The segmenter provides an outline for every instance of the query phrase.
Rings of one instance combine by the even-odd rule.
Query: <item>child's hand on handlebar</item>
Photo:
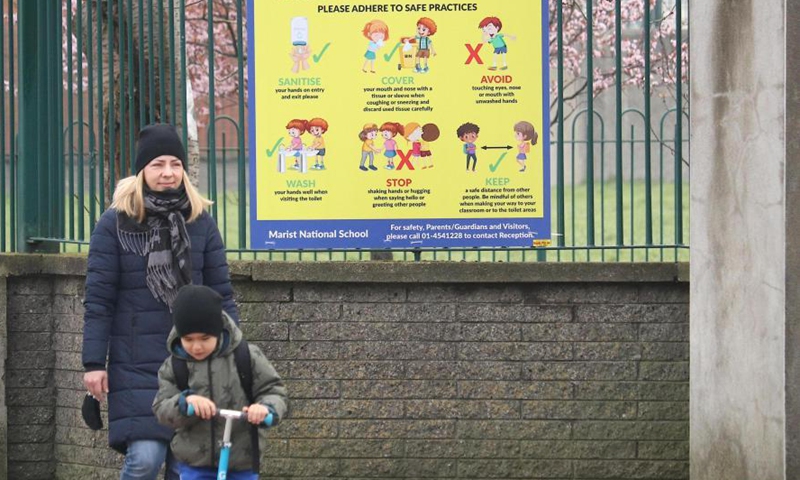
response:
[[[247,414],[247,418],[248,422],[255,425],[259,425],[264,421],[266,417],[269,413],[269,409],[265,406],[261,404],[255,403],[247,407],[243,407],[243,412]]]
[[[195,415],[205,420],[211,419],[216,413],[216,405],[209,399],[199,395],[189,395],[186,399],[187,404],[192,405]]]

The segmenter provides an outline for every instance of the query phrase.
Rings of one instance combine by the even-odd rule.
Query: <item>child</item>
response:
[[[300,158],[302,154],[302,151],[305,147],[302,141],[301,135],[303,135],[308,129],[308,120],[294,119],[286,124],[287,133],[291,139],[290,144],[287,150],[289,154],[295,157],[295,164],[291,167],[299,171],[300,167]]]
[[[378,169],[374,165],[374,157],[375,153],[379,153],[381,149],[374,146],[374,141],[378,134],[378,128],[376,124],[372,123],[366,123],[359,134],[359,138],[362,142],[362,155],[359,168],[363,171],[373,170],[373,171]],[[365,165],[368,158],[369,160],[369,167]]]
[[[420,154],[422,165],[423,163],[422,169],[433,168],[433,159],[429,144],[439,138],[440,132],[437,125],[430,123],[423,125],[421,138],[422,142],[420,148]]]
[[[153,411],[159,422],[176,430],[170,448],[179,463],[182,480],[216,478],[218,456],[225,424],[223,419],[213,418],[218,409],[242,410],[247,413],[247,422],[259,426],[269,413],[273,413],[273,425],[286,416],[288,408],[286,389],[276,371],[258,347],[248,344],[252,368],[252,393],[254,400],[251,405],[238,375],[234,351],[243,340],[241,331],[222,308],[222,297],[209,287],[197,285],[187,285],[180,289],[172,307],[174,326],[168,338],[167,345],[170,355],[186,361],[188,372],[188,389],[180,391],[172,358],[167,358],[158,372],[159,389],[153,404]],[[233,480],[256,480],[259,472],[253,472],[250,427],[245,421],[235,421],[232,428],[228,479]],[[265,428],[258,428],[259,444],[263,447],[266,441]],[[190,404],[194,408],[195,416],[186,415]]]
[[[380,20],[372,20],[364,26],[362,33],[369,41],[366,52],[364,56],[365,60],[361,70],[367,73],[367,66],[369,65],[371,73],[375,73],[374,64],[377,55],[377,51],[383,46],[385,41],[389,39],[389,32],[387,24]]]
[[[317,150],[315,163],[312,168],[323,170],[326,168],[324,164],[324,158],[326,154],[325,141],[322,135],[328,131],[328,125],[327,121],[321,118],[312,118],[308,123],[309,133],[314,137],[310,146],[312,150]]]
[[[516,159],[521,168],[519,171],[523,173],[526,169],[526,163],[527,155],[530,151],[531,146],[536,144],[538,140],[538,134],[535,130],[534,126],[529,122],[525,121],[519,121],[514,126],[515,138],[518,142],[518,154]]]
[[[503,64],[500,70],[505,70],[508,68],[506,60],[507,48],[506,37],[516,41],[516,36],[508,34],[503,34],[499,33],[502,28],[502,23],[498,17],[486,17],[478,24],[483,33],[483,42],[490,44],[493,49],[493,60],[492,65],[488,70],[497,70],[497,56],[501,54]]]
[[[386,122],[380,126],[381,135],[384,139],[383,149],[384,147],[384,156],[386,157],[387,163],[385,167],[388,170],[394,170],[395,167],[394,162],[394,158],[397,154],[397,143],[394,138],[398,133],[402,135],[404,130],[401,124],[394,122]]]
[[[423,129],[422,126],[415,122],[409,122],[403,128],[403,135],[407,142],[410,142],[412,147],[410,157],[411,155],[411,161],[412,169],[416,169],[418,165],[418,161],[421,154],[421,141],[423,133]]]
[[[476,167],[477,159],[476,152],[477,148],[474,142],[477,140],[480,128],[475,124],[468,122],[457,128],[457,135],[460,140],[464,142],[462,150],[465,155],[466,153],[466,171],[470,172],[470,159],[472,159],[472,166],[471,171],[474,172]]]
[[[427,17],[422,17],[417,22],[417,35],[414,37],[418,45],[418,49],[416,54],[415,71],[418,73],[425,73],[429,71],[428,63],[430,57],[436,55],[431,38],[429,38],[437,32],[437,24],[431,19]]]

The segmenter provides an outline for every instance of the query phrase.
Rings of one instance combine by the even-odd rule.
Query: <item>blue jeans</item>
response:
[[[180,480],[177,462],[172,455],[168,442],[156,440],[137,440],[129,443],[122,470],[120,476],[120,480],[156,480],[162,465],[166,462],[165,480]]]
[[[217,480],[218,476],[218,471],[216,468],[204,467],[194,467],[183,464],[180,464],[181,480]],[[229,470],[227,473],[228,480],[258,480],[258,474],[252,473],[252,470],[242,471],[235,471]]]

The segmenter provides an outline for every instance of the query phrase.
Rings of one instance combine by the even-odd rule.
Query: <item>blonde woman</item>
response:
[[[169,445],[173,431],[157,422],[151,408],[158,388],[158,368],[167,356],[166,341],[172,327],[171,308],[179,288],[188,284],[208,285],[222,295],[224,310],[238,322],[223,242],[218,228],[206,209],[212,202],[202,197],[185,176],[187,154],[174,126],[160,124],[145,127],[140,131],[135,162],[136,174],[119,181],[111,207],[101,216],[91,236],[85,292],[85,310],[82,361],[85,371],[84,384],[91,395],[101,401],[108,401],[109,445],[126,456],[119,480],[145,479],[154,480],[166,460],[166,480],[177,480],[179,476]]]

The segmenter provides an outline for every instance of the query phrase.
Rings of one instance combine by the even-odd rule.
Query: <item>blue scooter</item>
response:
[[[246,413],[236,410],[218,409],[215,415],[226,419],[223,438],[222,448],[220,452],[219,465],[218,469],[217,480],[227,480],[227,476],[230,452],[232,444],[231,440],[232,422],[235,420],[246,420]],[[274,418],[270,412],[263,421],[263,426],[272,427]],[[188,416],[194,416],[194,407],[190,404],[187,409]]]

